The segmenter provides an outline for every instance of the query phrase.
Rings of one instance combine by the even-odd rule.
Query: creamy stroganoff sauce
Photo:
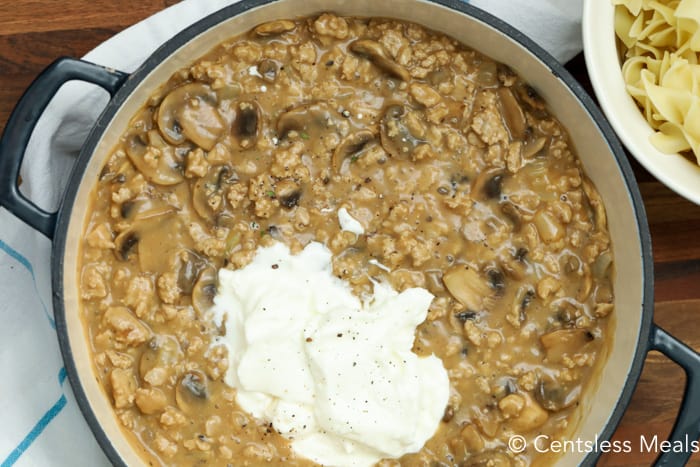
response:
[[[603,360],[609,338],[608,315],[614,312],[612,252],[603,201],[581,167],[565,131],[536,92],[508,68],[448,38],[414,24],[388,19],[344,18],[326,12],[314,17],[270,22],[225,42],[175,75],[144,104],[105,163],[88,212],[79,273],[83,316],[98,378],[135,449],[152,465],[193,466],[319,466],[319,462],[397,467],[519,467],[545,461],[531,446],[521,453],[509,451],[508,440],[518,434],[530,443],[540,435],[557,442],[570,435],[580,412],[578,406]]]

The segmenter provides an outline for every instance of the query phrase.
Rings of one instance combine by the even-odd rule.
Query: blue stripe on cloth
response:
[[[32,277],[33,286],[37,296],[42,306],[45,315],[52,329],[56,329],[55,321],[48,311],[47,307],[41,298],[38,289],[34,272],[32,265],[26,257],[25,257],[6,243],[0,239],[0,250],[4,251],[9,256],[25,267]]]
[[[33,443],[41,434],[48,425],[62,410],[67,405],[67,399],[63,393],[58,400],[40,419],[31,430],[0,465],[0,467],[9,467],[14,465],[22,455]],[[66,378],[66,372],[63,366],[59,371],[58,376],[59,384],[62,386]]]

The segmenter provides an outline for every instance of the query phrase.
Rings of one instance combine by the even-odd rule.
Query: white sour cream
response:
[[[331,252],[320,243],[312,242],[299,254],[294,257],[282,243],[259,249],[252,263],[240,270],[219,272],[219,287],[213,310],[218,325],[225,323],[226,334],[215,345],[224,344],[229,350],[229,366],[224,382],[237,389],[237,401],[242,408],[258,418],[273,424],[274,428],[291,441],[292,448],[300,455],[327,466],[371,466],[383,458],[395,458],[420,450],[437,429],[448,401],[449,381],[441,360],[434,356],[420,357],[411,351],[416,327],[425,320],[432,296],[426,289],[414,288],[398,293],[387,285],[375,283],[373,297],[364,303],[352,294],[349,285],[332,274]]]
[[[346,208],[340,208],[338,211],[338,217],[341,230],[347,231],[360,235],[364,234],[364,229],[360,222],[358,221],[350,215]]]

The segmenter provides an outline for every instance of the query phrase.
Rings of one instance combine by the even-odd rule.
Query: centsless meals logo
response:
[[[670,441],[656,435],[650,436],[641,435],[638,440],[600,440],[596,434],[595,439],[578,439],[564,440],[552,439],[547,435],[540,435],[529,441],[518,434],[509,439],[508,445],[510,450],[517,454],[531,448],[540,453],[554,453],[558,454],[573,453],[629,453],[633,452],[662,453],[676,452],[695,453],[700,452],[700,440],[690,439],[687,434],[684,439]]]

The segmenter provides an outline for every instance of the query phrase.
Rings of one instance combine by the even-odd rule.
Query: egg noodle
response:
[[[697,61],[700,48],[700,0],[612,0],[616,6],[615,17],[615,32],[625,48],[622,71],[628,92],[642,108],[645,118],[656,131],[651,138],[651,143],[662,152],[669,153],[692,151],[700,164],[700,66]]]

